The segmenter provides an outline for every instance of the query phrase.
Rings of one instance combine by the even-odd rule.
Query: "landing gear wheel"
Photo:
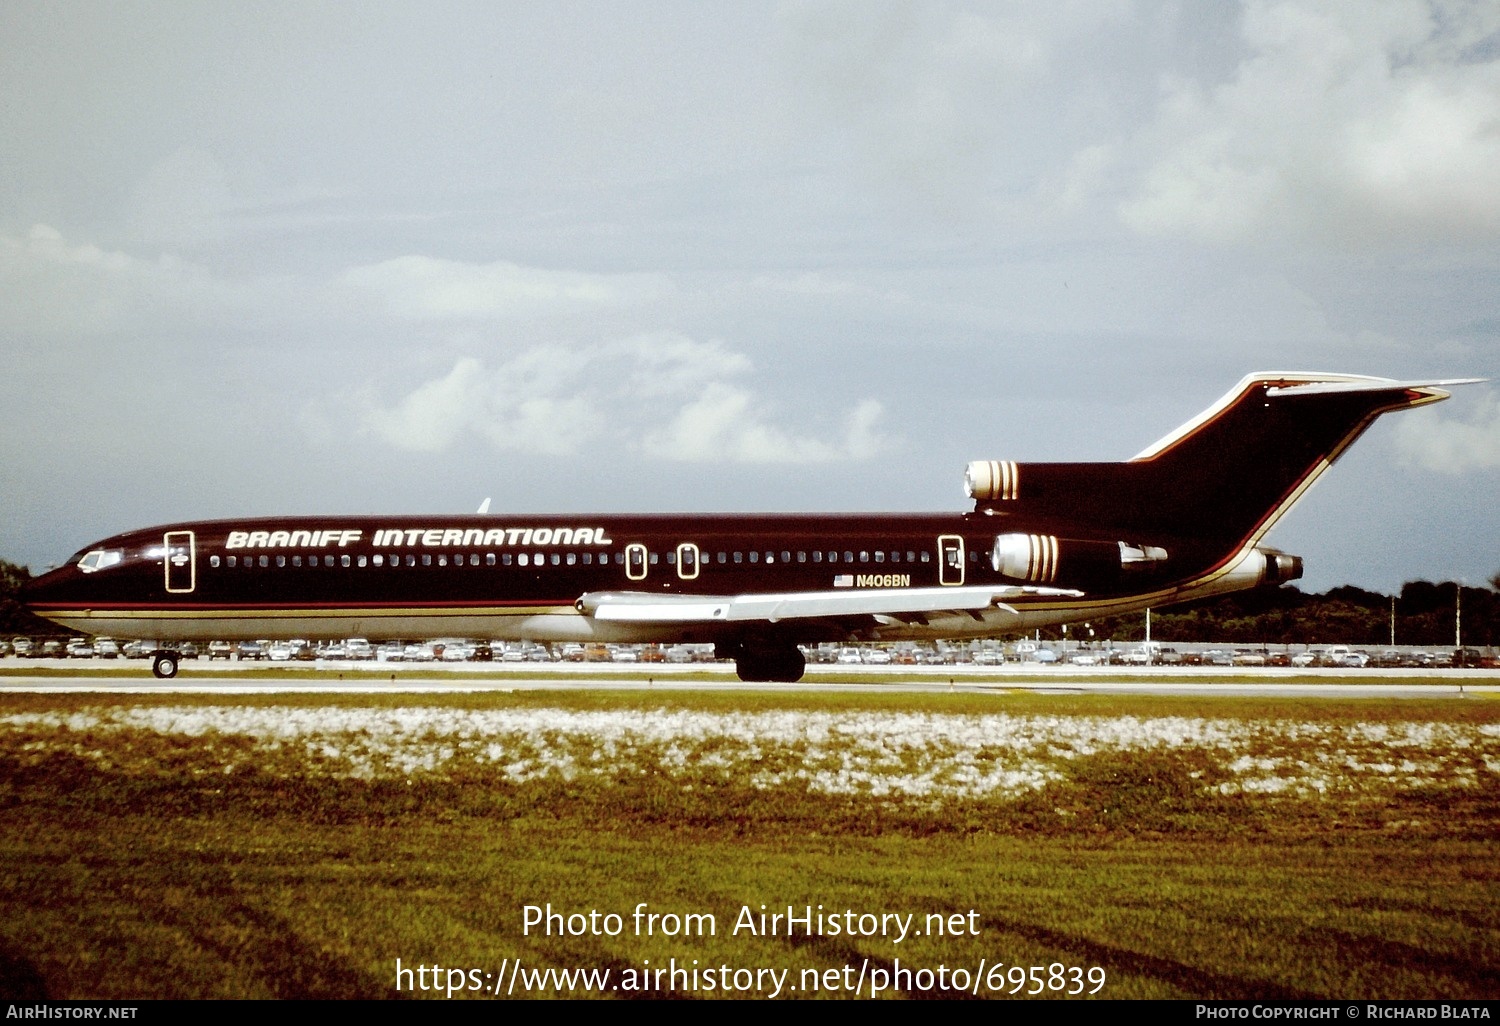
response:
[[[175,677],[178,671],[179,657],[176,652],[160,651],[153,655],[152,671],[155,677],[163,679],[170,679]]]
[[[805,658],[799,649],[793,646],[786,649],[751,649],[742,651],[736,659],[736,670],[738,678],[746,682],[779,682],[794,683],[801,679],[805,668]]]
[[[794,683],[800,680],[804,673],[806,662],[802,652],[795,646],[786,651],[777,653],[774,662],[771,680],[781,682]]]

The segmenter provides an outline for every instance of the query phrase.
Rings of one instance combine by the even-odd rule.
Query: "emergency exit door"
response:
[[[964,541],[961,536],[945,535],[938,537],[939,579],[941,585],[963,585],[965,576],[965,560]]]

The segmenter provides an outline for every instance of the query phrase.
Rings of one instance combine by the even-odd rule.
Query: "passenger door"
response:
[[[165,588],[168,593],[181,594],[194,592],[195,588],[195,537],[192,531],[168,532],[164,535],[164,560]]]

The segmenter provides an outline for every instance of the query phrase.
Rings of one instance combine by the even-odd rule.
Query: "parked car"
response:
[[[238,660],[243,661],[251,660],[258,661],[266,659],[268,654],[265,645],[258,641],[246,641],[239,644],[237,650]]]
[[[35,646],[30,638],[23,636],[17,636],[11,639],[11,647],[14,653],[18,657],[28,657],[34,654],[35,650]]]
[[[208,649],[208,657],[210,661],[218,659],[229,661],[233,653],[232,647],[228,641],[217,640],[209,642]]]
[[[108,637],[96,638],[93,646],[96,657],[106,659],[114,659],[120,657],[121,653],[120,645],[113,639]]]
[[[65,655],[69,658],[93,658],[95,654],[93,647],[88,642],[81,638],[75,638],[67,642]]]

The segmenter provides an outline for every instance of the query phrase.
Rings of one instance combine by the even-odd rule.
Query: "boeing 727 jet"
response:
[[[972,462],[964,475],[972,509],[953,513],[827,514],[285,517],[181,523],[138,530],[97,542],[28,585],[22,598],[39,615],[89,634],[152,639],[154,674],[175,676],[181,642],[215,639],[471,637],[549,642],[711,642],[746,681],[797,681],[806,666],[799,645],[821,642],[975,638],[1125,613],[1300,578],[1302,561],[1264,545],[1266,533],[1379,415],[1441,401],[1458,381],[1405,381],[1337,374],[1251,374],[1209,409],[1128,461],[1111,463]]]

